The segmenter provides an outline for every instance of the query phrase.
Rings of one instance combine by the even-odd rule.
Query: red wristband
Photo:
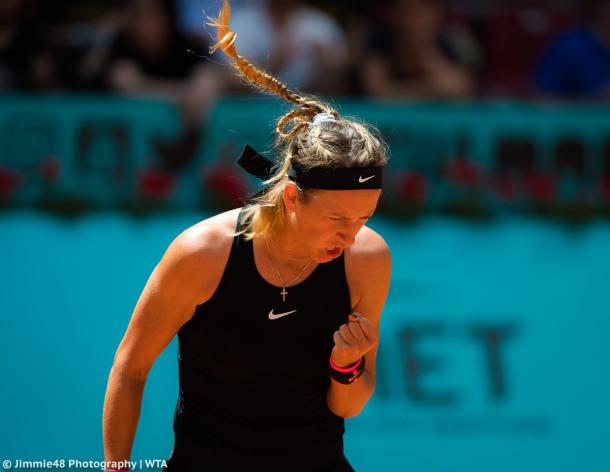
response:
[[[345,367],[338,367],[333,361],[331,356],[329,360],[329,373],[332,380],[342,384],[350,384],[357,380],[364,373],[365,361],[365,357],[361,356],[359,360],[355,363]]]
[[[329,360],[330,364],[331,367],[335,370],[343,373],[352,372],[356,370],[362,362],[363,356],[360,357],[357,362],[354,363],[342,368],[342,367],[337,366],[332,359],[332,355]]]

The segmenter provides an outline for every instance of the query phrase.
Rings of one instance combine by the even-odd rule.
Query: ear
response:
[[[300,198],[298,189],[295,183],[290,181],[285,184],[283,195],[283,201],[286,209],[290,212],[295,211],[300,204]]]

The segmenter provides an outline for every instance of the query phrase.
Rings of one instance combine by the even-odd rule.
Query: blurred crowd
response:
[[[375,2],[360,0],[232,0],[232,28],[238,33],[237,44],[239,52],[295,89],[332,98],[346,96],[393,102],[416,99],[449,101],[501,97],[606,102],[610,97],[610,0],[380,0]],[[152,178],[156,189],[160,174],[167,182],[190,161],[203,141],[207,112],[219,96],[253,92],[234,74],[222,53],[208,54],[209,46],[215,42],[214,29],[206,23],[218,13],[223,0],[8,0],[0,0],[0,92],[93,92],[160,97],[178,105],[182,119],[181,134],[167,142],[156,143],[158,158]],[[498,146],[497,192],[510,201],[516,199],[525,185],[535,201],[547,202],[555,193],[559,180],[540,176],[518,164],[532,154],[533,143],[508,142]],[[466,143],[461,154],[441,170],[445,179],[469,198],[484,186],[485,174],[468,156]],[[581,141],[558,145],[557,158],[569,183],[580,177],[585,157]],[[401,182],[402,194],[416,203],[426,200],[426,184],[422,175],[411,172]],[[610,203],[610,141],[604,152],[604,198]],[[225,172],[212,172],[205,186],[227,188]],[[514,180],[515,168],[528,177]],[[217,183],[214,175],[224,176]]]
[[[375,1],[233,0],[233,29],[238,32],[237,44],[242,54],[298,89],[320,94],[362,96],[380,99],[421,98],[442,99],[499,96],[605,99],[610,98],[610,0],[487,1],[473,0],[385,0]],[[207,52],[213,29],[205,24],[207,16],[216,16],[222,0],[88,0],[84,1],[2,0],[0,7],[0,90],[77,91],[89,90],[168,95],[183,105],[185,123],[199,118],[220,93],[246,91],[228,67],[218,67],[222,54],[211,58]]]

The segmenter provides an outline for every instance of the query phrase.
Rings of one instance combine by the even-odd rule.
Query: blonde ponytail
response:
[[[257,198],[245,212],[245,228],[242,232],[248,240],[260,234],[274,233],[281,230],[285,223],[285,218],[282,194],[285,184],[289,181],[288,174],[291,164],[296,163],[304,167],[344,167],[374,165],[383,165],[387,161],[385,144],[370,132],[367,126],[354,120],[339,118],[339,114],[332,107],[314,98],[301,95],[289,89],[287,85],[268,73],[259,69],[245,58],[239,55],[235,43],[238,34],[230,30],[231,9],[228,0],[224,0],[223,6],[217,19],[210,19],[208,24],[216,28],[216,43],[210,47],[210,54],[221,49],[232,61],[232,67],[253,86],[263,92],[274,94],[295,105],[294,109],[282,116],[277,122],[276,129],[283,158],[276,174],[265,183],[268,187],[266,192]],[[314,118],[321,113],[331,114],[335,119],[313,126]]]

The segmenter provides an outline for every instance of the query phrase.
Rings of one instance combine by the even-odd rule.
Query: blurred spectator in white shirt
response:
[[[331,90],[337,85],[333,83],[339,77],[347,59],[347,47],[344,33],[334,19],[325,13],[304,4],[298,0],[260,0],[253,2],[239,3],[235,6],[230,28],[237,33],[236,43],[240,54],[250,59],[258,66],[279,78],[292,88],[310,91]]]

